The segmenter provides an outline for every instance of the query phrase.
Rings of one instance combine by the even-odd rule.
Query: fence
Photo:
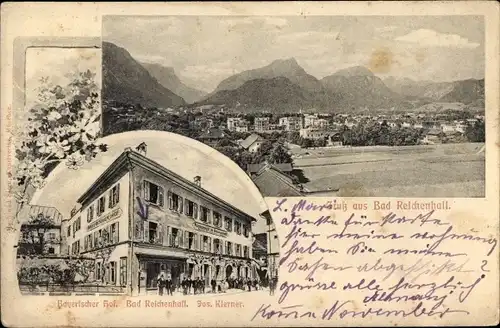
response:
[[[101,285],[95,284],[71,284],[65,285],[50,283],[20,283],[19,287],[22,294],[36,295],[41,294],[67,295],[76,294],[80,294],[84,295],[91,294],[122,294],[126,293],[126,287],[124,286]]]

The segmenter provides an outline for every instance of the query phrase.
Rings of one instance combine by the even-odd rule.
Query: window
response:
[[[53,247],[49,247],[48,252],[50,254],[55,254],[55,249]]]
[[[181,243],[181,235],[182,235],[179,229],[175,228],[171,228],[170,237],[169,243],[171,247],[180,247]]]
[[[214,211],[213,214],[213,225],[217,227],[221,227],[222,225],[222,217],[220,213]]]
[[[241,246],[240,244],[236,244],[235,246],[236,250],[235,251],[235,255],[241,257]]]
[[[183,211],[183,198],[178,195],[174,193],[170,192],[168,193],[169,205],[169,209],[177,212],[182,213]]]
[[[77,255],[75,254],[79,254],[80,250],[80,242],[79,240],[75,242],[72,245],[72,254]]]
[[[234,224],[235,228],[235,232],[239,235],[241,235],[241,223],[236,221],[235,222]]]
[[[120,285],[122,286],[126,286],[127,278],[127,257],[121,257],[120,260]]]
[[[103,229],[102,230],[102,241],[103,245],[108,245],[110,243],[110,239],[109,226]]]
[[[103,212],[104,214],[105,208],[105,196],[103,196],[99,198],[97,204],[97,216],[100,216]]]
[[[50,241],[54,241],[56,239],[56,235],[55,232],[49,232],[48,235],[48,240]]]
[[[92,205],[91,204],[87,210],[87,222],[91,222],[93,220],[94,216],[94,206]]]
[[[155,243],[157,239],[158,228],[158,224],[154,222],[149,222],[149,242],[151,243]]]
[[[243,227],[243,233],[245,237],[249,237],[249,230],[250,230],[248,226],[249,225],[244,224]]]
[[[194,250],[195,248],[195,234],[191,232],[188,232],[188,249],[190,250]]]
[[[81,228],[81,217],[78,217],[75,222],[76,222],[76,231],[79,231]]]
[[[195,203],[187,199],[185,201],[186,204],[185,207],[185,214],[190,217],[197,219],[198,215],[198,205]]]
[[[228,217],[225,217],[225,229],[229,232],[233,231],[232,230],[232,219]]]
[[[233,247],[232,243],[228,241],[227,243],[226,241],[226,255],[232,255],[233,251]]]
[[[99,236],[97,231],[95,231],[94,234],[94,247],[98,248],[99,246]]]
[[[202,250],[205,252],[210,252],[211,250],[211,238],[207,236],[203,236],[202,239]]]
[[[110,241],[113,243],[117,243],[119,240],[118,223],[118,222],[111,224],[110,239]]]
[[[119,183],[113,187],[110,191],[109,196],[109,208],[112,208],[116,206],[119,202],[119,189],[120,185]]]
[[[101,262],[97,262],[96,265],[96,280],[101,280],[102,275],[101,274],[101,267],[102,263]]]
[[[71,226],[68,226],[67,229],[67,236],[71,236]]]
[[[102,247],[103,245],[103,238],[102,229],[98,230],[98,243],[99,247]]]
[[[218,254],[222,254],[221,240],[219,239],[214,239],[213,243],[214,245],[214,253]]]
[[[144,197],[146,201],[159,206],[162,207],[164,206],[164,193],[163,188],[155,184],[148,181],[144,181]]]
[[[246,258],[250,257],[249,256],[249,250],[248,246],[243,246],[243,254],[244,252],[243,256]]]
[[[200,206],[200,220],[206,223],[209,223],[209,216],[210,210],[207,208],[203,206]]]
[[[116,262],[114,261],[112,261],[108,264],[110,264],[110,268],[109,272],[110,276],[109,275],[109,280],[112,284],[116,284]]]

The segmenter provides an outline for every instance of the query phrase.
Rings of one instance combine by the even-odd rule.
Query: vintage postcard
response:
[[[152,327],[407,326],[498,325],[500,313],[499,252],[500,193],[499,4],[493,1],[417,2],[90,3],[7,3],[2,5],[1,218],[1,319],[4,326]]]

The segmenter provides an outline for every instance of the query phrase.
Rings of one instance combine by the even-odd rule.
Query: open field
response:
[[[485,177],[485,153],[481,151],[483,144],[468,143],[466,144],[450,144],[395,147],[374,146],[370,147],[354,147],[303,149],[292,147],[292,151],[295,156],[294,167],[302,170],[305,176],[310,181],[304,184],[310,190],[339,189],[339,195],[344,196],[403,197],[484,197]]]

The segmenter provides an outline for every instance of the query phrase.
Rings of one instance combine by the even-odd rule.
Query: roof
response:
[[[90,200],[95,195],[105,188],[114,177],[124,170],[128,170],[131,165],[137,165],[166,178],[174,184],[189,190],[204,200],[215,203],[225,210],[238,216],[243,217],[251,221],[256,221],[256,219],[211,193],[193,182],[186,179],[149,158],[129,148],[127,148],[97,179],[86,192],[76,200],[82,205]]]
[[[259,240],[260,239],[255,239],[252,246],[253,251],[259,251],[267,253],[267,245],[266,245]]]
[[[249,136],[244,140],[240,143],[241,146],[246,149],[250,147],[251,145],[257,141],[262,139],[262,137],[256,134],[252,134]]]
[[[252,179],[255,184],[261,192],[264,197],[300,196],[304,195],[297,186],[293,183],[292,179],[278,169],[274,165],[266,164]]]
[[[291,163],[282,163],[278,164],[268,164],[273,166],[277,169],[283,172],[292,172],[293,168]],[[256,173],[260,171],[266,164],[267,163],[261,163],[259,164],[248,164],[247,167],[247,172],[252,173]]]
[[[40,214],[42,214],[47,217],[49,217],[53,220],[53,224],[56,225],[60,225],[62,220],[62,215],[55,207],[43,206],[35,205],[31,205],[30,207],[28,216],[31,217],[35,217]]]
[[[442,131],[438,129],[431,129],[426,133],[429,135],[437,135],[441,134]]]
[[[217,128],[210,128],[205,132],[202,134],[201,134],[199,138],[204,139],[220,139],[224,137],[225,135],[225,133],[221,130]]]

